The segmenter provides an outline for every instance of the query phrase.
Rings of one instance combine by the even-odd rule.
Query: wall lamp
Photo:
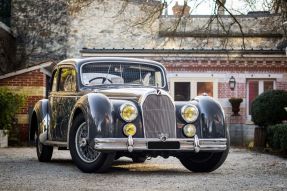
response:
[[[229,80],[229,88],[233,91],[234,90],[236,85],[236,81],[234,77],[232,75]]]

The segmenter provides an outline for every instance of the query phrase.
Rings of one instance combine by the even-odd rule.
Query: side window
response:
[[[57,91],[57,84],[58,74],[58,70],[54,71],[52,78],[50,91],[51,90],[52,91]]]
[[[71,68],[61,68],[60,71],[59,88],[58,90],[61,91],[72,92],[76,91],[76,73],[75,69]]]

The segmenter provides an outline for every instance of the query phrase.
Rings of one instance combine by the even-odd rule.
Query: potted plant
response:
[[[1,107],[0,114],[0,147],[7,147],[8,145],[8,134],[10,130],[11,132],[13,125],[14,120],[15,122],[15,115],[18,110],[22,107],[25,102],[25,96],[23,95],[10,92],[8,89],[4,88],[0,88],[0,109]]]
[[[240,98],[233,97],[229,99],[229,101],[231,104],[232,108],[232,112],[233,112],[232,116],[239,116],[240,106],[240,105],[243,100],[244,99]]]

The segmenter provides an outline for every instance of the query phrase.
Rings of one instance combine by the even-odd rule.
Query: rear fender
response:
[[[32,117],[30,123],[30,140],[35,133],[37,129],[38,130],[40,142],[44,144],[47,139],[48,141],[48,131],[50,118],[48,110],[48,99],[41,99],[43,100],[39,100],[35,105],[33,109],[33,112]]]

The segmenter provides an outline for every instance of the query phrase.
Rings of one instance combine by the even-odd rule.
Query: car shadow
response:
[[[216,175],[221,174],[216,172],[208,173],[195,173],[191,172],[183,167],[179,168],[177,164],[173,165],[162,163],[151,163],[147,162],[143,163],[134,163],[133,161],[129,160],[115,160],[112,165],[104,175],[116,175],[114,174],[121,175],[128,174],[145,176],[156,175],[188,175],[199,176],[203,174],[209,174]],[[56,158],[58,159],[52,159],[49,164],[54,164],[58,166],[77,169],[77,168],[73,162],[72,159],[62,159]],[[81,172],[80,169],[79,172]]]
[[[155,175],[175,175],[173,174],[181,175],[185,175],[191,172],[187,171],[186,172],[184,168],[173,167],[163,163],[162,164],[158,163],[147,163],[149,162],[141,163],[134,163],[133,161],[129,160],[116,160],[116,162],[115,160],[110,168],[109,167],[108,173],[115,174],[127,174],[127,171],[129,174],[138,175],[142,175],[146,176]]]

